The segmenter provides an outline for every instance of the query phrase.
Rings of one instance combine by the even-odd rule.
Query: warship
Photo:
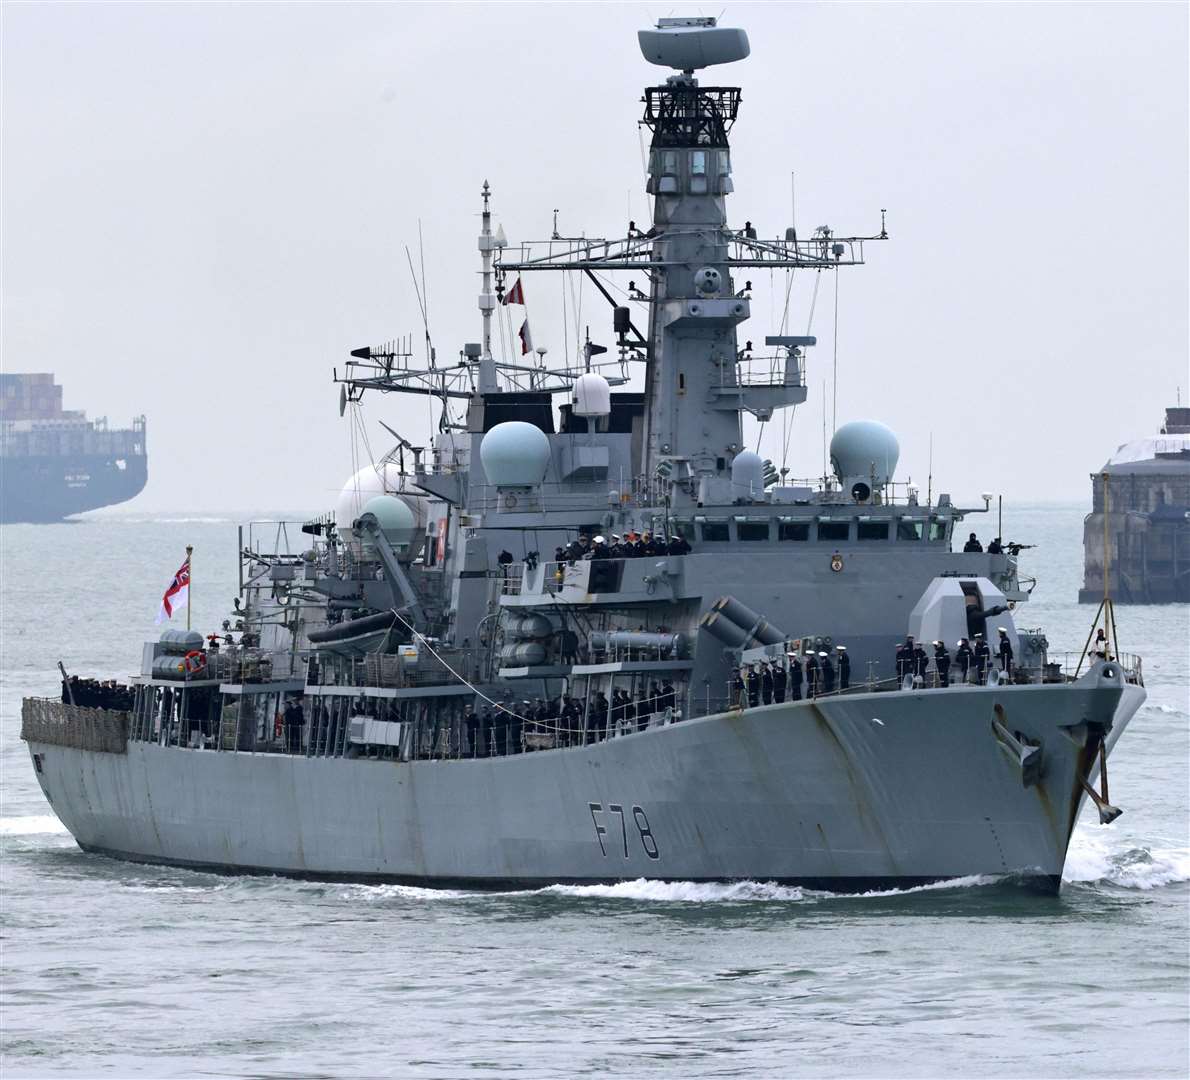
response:
[[[62,408],[63,390],[50,373],[0,373],[0,522],[55,522],[78,513],[126,501],[143,491],[147,478],[146,430],[144,416],[133,419],[131,429],[111,429],[106,418],[88,421],[84,412]]]
[[[989,509],[989,495],[969,507],[897,480],[898,439],[882,422],[857,420],[834,431],[827,475],[799,481],[744,446],[744,416],[765,420],[806,400],[812,337],[773,327],[760,349],[737,334],[752,312],[749,273],[820,274],[858,265],[887,231],[846,237],[827,227],[768,238],[727,223],[733,171],[728,137],[741,105],[740,88],[701,85],[696,73],[749,55],[747,34],[707,18],[674,18],[638,34],[643,58],[670,71],[643,91],[652,222],[619,238],[561,237],[512,244],[493,222],[492,189],[482,184],[478,342],[462,342],[456,358],[415,360],[408,342],[358,348],[335,374],[341,413],[393,393],[429,398],[437,428],[423,444],[391,428],[392,450],[348,479],[333,510],[309,521],[241,525],[239,589],[221,629],[170,629],[144,645],[141,671],[122,685],[64,680],[61,699],[25,699],[21,727],[42,792],[83,850],[123,859],[219,871],[464,888],[520,888],[629,880],[772,881],[851,893],[987,874],[1056,892],[1073,828],[1086,798],[1111,822],[1106,759],[1145,696],[1140,659],[1119,654],[1110,632],[1072,666],[1051,657],[1044,631],[1016,624],[1033,583],[1018,571],[1019,551],[955,551],[960,523]],[[608,302],[609,346],[585,338],[552,366],[509,318],[531,278],[552,272],[584,281]],[[186,563],[168,594],[189,588]]]

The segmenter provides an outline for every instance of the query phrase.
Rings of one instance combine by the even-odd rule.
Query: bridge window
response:
[[[897,540],[914,542],[922,540],[924,531],[923,522],[915,520],[902,518],[897,521]]]
[[[930,528],[930,542],[942,542],[947,540],[948,536],[948,523],[945,521],[932,521]]]
[[[730,538],[728,521],[706,521],[701,524],[702,542],[728,542]]]
[[[889,536],[889,526],[888,522],[859,521],[857,525],[857,540],[862,541],[886,541]]]
[[[818,526],[818,540],[836,542],[848,540],[850,531],[850,522],[820,522]]]
[[[737,533],[739,541],[767,541],[769,537],[769,525],[768,521],[762,522],[739,521],[737,525]]]
[[[781,521],[778,527],[778,540],[783,541],[809,541],[810,527],[808,522]]]

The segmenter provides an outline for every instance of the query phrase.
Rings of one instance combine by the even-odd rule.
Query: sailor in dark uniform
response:
[[[474,757],[480,756],[478,735],[480,722],[479,716],[475,713],[472,705],[468,704],[464,708],[463,724],[467,742],[467,756]]]
[[[818,695],[820,675],[817,657],[812,651],[807,657],[805,664],[806,690],[807,697],[813,698]]]
[[[731,699],[730,706],[743,708],[746,704],[746,687],[742,671],[738,668],[733,670],[731,685]]]
[[[589,729],[587,733],[587,742],[591,743],[606,740],[609,711],[609,703],[603,691],[597,691],[591,707]]]
[[[480,756],[491,756],[495,753],[493,728],[494,720],[492,711],[489,707],[485,707],[480,716],[480,747],[479,752]]]
[[[761,697],[763,704],[768,705],[772,703],[773,699],[774,686],[772,669],[770,664],[766,662],[763,667],[760,678],[761,682]]]
[[[944,687],[950,686],[948,674],[950,665],[950,657],[943,641],[937,639],[933,642],[934,652],[934,664],[938,679],[939,686]]]
[[[822,691],[825,695],[831,693],[835,690],[835,670],[828,652],[823,651],[819,653],[820,666],[822,678]]]
[[[508,730],[507,734],[508,754],[520,754],[523,748],[522,744],[523,720],[522,715],[515,711],[510,710],[508,714]],[[530,703],[526,702],[520,708],[527,708]]]
[[[1003,554],[1003,548],[1000,537],[995,537],[992,542],[990,542],[987,549],[987,553],[992,554]]]
[[[761,679],[758,665],[754,664],[748,668],[746,676],[748,706],[754,708],[760,704],[761,686]]]
[[[963,549],[964,553],[983,552],[983,548],[975,533],[971,532],[967,541]]]
[[[804,677],[801,663],[796,653],[788,653],[789,669],[790,701],[801,701],[802,693],[802,688]]]
[[[850,660],[845,646],[837,644],[836,649],[838,656],[839,689],[844,690],[848,689],[850,684]]]
[[[904,643],[898,643],[895,654],[895,664],[896,676],[898,683],[902,682],[912,666],[912,649]]]
[[[1012,674],[1014,656],[1012,646],[1005,627],[998,628],[999,640],[998,652],[1001,672],[1005,677],[1011,678]]]
[[[956,651],[955,659],[960,671],[960,680],[963,684],[967,683],[969,670],[973,661],[973,653],[968,639],[964,637],[959,640]]]
[[[785,699],[788,676],[784,663],[779,661],[772,665],[771,672],[772,672],[773,700],[777,703],[783,703]]]
[[[913,651],[912,660],[913,673],[915,678],[920,678],[924,684],[929,662],[929,658],[925,651],[920,644],[916,644]]]
[[[985,682],[987,670],[990,662],[990,649],[982,634],[975,634],[974,658],[976,670],[976,682],[981,685]]]

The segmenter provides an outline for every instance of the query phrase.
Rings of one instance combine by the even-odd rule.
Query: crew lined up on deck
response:
[[[466,755],[472,757],[500,756],[550,748],[588,745],[608,739],[610,733],[646,731],[655,716],[667,716],[674,721],[681,719],[677,712],[677,691],[672,681],[667,679],[637,690],[635,695],[624,689],[614,689],[610,700],[604,691],[596,691],[585,708],[581,700],[566,693],[554,698],[525,699],[517,705],[506,708],[484,707],[478,714],[468,705],[465,711]]]
[[[913,685],[925,685],[932,659],[937,686],[945,687],[950,685],[951,656],[945,644],[942,640],[932,641],[933,653],[932,657],[909,635],[904,643],[898,644],[895,655],[896,674],[899,683],[911,678]],[[965,637],[958,640],[954,661],[959,669],[959,683],[969,683],[971,668],[975,670],[974,682],[984,684],[992,663],[990,647],[982,634],[976,633],[973,642]],[[1015,655],[1006,628],[1000,626],[997,630],[998,636],[997,654],[1001,679],[1012,679]]]
[[[850,688],[850,659],[845,645],[837,645],[834,649],[834,657],[827,651],[810,652],[803,662],[797,653],[787,652],[785,662],[775,659],[753,662],[733,672],[733,701],[749,707],[802,700],[803,694],[807,698]]]
[[[113,680],[81,679],[77,676],[70,676],[69,681],[62,679],[61,703],[83,707],[123,711],[131,710],[133,703],[133,693],[129,686],[120,684]]]
[[[631,531],[623,535],[612,534],[610,540],[602,535],[597,535],[592,538],[583,533],[575,540],[555,550],[555,562],[573,562],[585,559],[619,559],[689,554],[692,549],[688,541],[678,535],[671,536],[668,540],[663,536],[655,536],[647,531],[641,532]]]

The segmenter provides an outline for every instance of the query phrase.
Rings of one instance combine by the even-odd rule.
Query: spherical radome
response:
[[[361,514],[374,514],[387,541],[393,546],[407,546],[412,542],[418,529],[418,524],[415,513],[402,498],[391,495],[377,495],[368,500],[362,508]]]
[[[485,434],[480,445],[480,458],[489,483],[498,487],[534,487],[543,481],[550,459],[549,439],[537,426],[521,421],[506,421],[495,426]]]
[[[859,480],[870,483],[874,473],[876,487],[892,480],[899,458],[899,442],[894,432],[884,424],[873,420],[861,420],[847,423],[837,429],[830,442],[830,459],[839,481]]]
[[[397,491],[401,484],[401,476],[398,466],[392,463],[386,463],[382,466],[369,464],[347,480],[342,489],[335,506],[335,522],[340,535],[349,535],[352,522],[361,515],[363,505],[375,496]]]

